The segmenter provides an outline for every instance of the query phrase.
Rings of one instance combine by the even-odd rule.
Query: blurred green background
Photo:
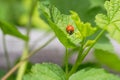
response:
[[[95,15],[98,13],[105,13],[105,11],[103,7],[104,1],[106,0],[45,0],[51,3],[57,7],[61,12],[65,14],[69,14],[69,11],[72,10],[77,11],[80,16],[82,20],[86,22],[90,22],[94,25],[95,24],[94,21]],[[28,18],[31,7],[32,0],[0,0],[0,20],[4,20],[9,22],[18,26],[26,26],[27,22],[28,22]],[[44,29],[48,28],[48,25],[42,20],[41,19],[39,16],[38,8],[38,4],[35,9],[32,21],[32,25],[35,27],[39,27]],[[44,0],[39,0],[42,1],[46,1]]]

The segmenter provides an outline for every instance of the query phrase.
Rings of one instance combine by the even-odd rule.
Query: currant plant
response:
[[[120,23],[119,24],[120,18],[119,19],[120,4],[120,0],[112,0],[110,1],[106,1],[104,6],[105,6],[107,13],[107,15],[102,14],[98,14],[96,17],[96,20],[95,20],[98,27],[93,27],[90,23],[81,21],[81,20],[77,13],[73,11],[70,11],[71,15],[66,15],[61,13],[56,7],[45,2],[40,2],[39,6],[39,10],[41,15],[44,15],[44,18],[49,25],[55,33],[61,43],[65,46],[66,50],[66,72],[64,73],[63,70],[58,67],[54,64],[47,63],[40,64],[34,65],[36,66],[44,66],[45,68],[44,69],[40,67],[41,68],[40,72],[38,69],[40,68],[36,68],[36,70],[33,65],[33,68],[31,69],[31,73],[27,74],[24,78],[24,80],[30,79],[33,80],[33,79],[40,80],[40,79],[45,80],[84,80],[107,80],[105,79],[112,80],[118,80],[120,79],[119,77],[106,72],[105,70],[101,69],[92,68],[88,68],[78,71],[77,70],[77,69],[81,64],[84,59],[91,49],[92,47],[93,49],[96,42],[104,35],[106,31],[109,33],[106,33],[115,39],[119,42],[119,40],[118,36],[120,31],[119,30],[119,26],[118,26]],[[68,49],[74,49],[75,47],[79,47],[78,56],[75,63],[70,71],[68,71]],[[66,31],[66,27],[69,25],[75,26],[74,27],[74,31],[72,34],[68,34],[68,31]],[[94,39],[90,39],[87,37],[93,36],[97,30],[100,30],[100,32],[98,33]],[[52,66],[54,66],[55,67],[51,69]],[[55,70],[58,71],[58,72],[53,71]],[[45,64],[48,65],[45,67]],[[38,77],[39,75],[40,73],[40,77]],[[95,52],[97,52],[96,50]],[[48,73],[47,71],[48,69]],[[60,69],[60,73],[59,71]],[[64,75],[64,78],[63,76]]]
[[[44,1],[40,1],[39,5],[39,9],[40,15],[46,22],[50,27],[52,29],[56,36],[66,49],[65,60],[64,62],[65,70],[64,70],[59,66],[55,64],[51,63],[47,63],[37,64],[33,65],[30,72],[24,75],[23,80],[120,80],[120,77],[116,75],[111,74],[105,71],[104,69],[100,68],[94,68],[89,67],[78,70],[79,66],[81,66],[82,63],[86,56],[90,51],[93,47],[95,55],[98,59],[101,62],[107,65],[111,68],[115,70],[120,71],[120,65],[118,64],[120,61],[120,59],[114,55],[115,52],[106,34],[120,43],[120,37],[119,39],[120,31],[120,26],[119,28],[120,22],[120,0],[115,0],[105,1],[104,8],[105,6],[106,12],[108,14],[97,14],[95,18],[95,21],[96,25],[92,27],[92,23],[82,21],[82,20],[78,14],[77,12],[71,10],[69,13],[70,13],[70,15],[62,14],[57,7],[56,7],[47,1],[45,0]],[[69,50],[73,50],[76,49],[77,47],[77,58],[74,64],[70,70],[69,68]],[[26,36],[16,36],[18,35],[11,33],[5,31],[8,30],[3,28],[5,27],[1,27],[4,33],[13,35],[21,38],[27,40]],[[104,7],[100,5],[99,0],[96,5],[94,1],[91,1],[92,7],[91,5],[90,9],[99,5],[99,6]],[[23,60],[25,61],[35,53],[36,51],[35,52],[33,51],[34,52],[30,54]],[[14,69],[13,68],[11,73],[23,63],[21,61]],[[22,75],[20,79],[22,79],[23,73],[22,74]],[[99,40],[104,40],[100,42]],[[11,30],[11,29],[9,30],[14,31],[13,29]],[[116,63],[116,65],[112,64],[115,63]],[[2,79],[6,79],[6,77]],[[109,58],[109,59],[106,58],[110,57]]]

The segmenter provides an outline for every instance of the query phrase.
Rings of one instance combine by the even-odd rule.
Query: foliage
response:
[[[24,80],[35,80],[33,79],[38,80],[66,80],[65,78],[65,74],[60,67],[55,64],[47,63],[43,63],[41,64],[37,64],[33,66],[30,73],[24,76]],[[118,80],[120,79],[119,77],[112,74],[108,73],[103,69],[97,68],[87,68],[83,69],[73,74],[69,79],[70,80]]]
[[[10,24],[6,22],[0,21],[0,27],[2,30],[4,34],[8,34],[14,36],[15,36],[22,39],[27,41],[28,39],[28,37],[20,33],[17,28],[13,25]]]
[[[43,2],[41,2],[40,5],[40,12],[43,13],[43,14],[45,17],[47,21],[50,26],[54,31],[56,35],[60,41],[64,46],[68,48],[72,47],[76,47],[74,46],[79,45],[80,41],[82,41],[82,39],[87,37],[88,36],[89,36],[94,33],[96,29],[94,27],[93,29],[90,23],[84,23],[80,21],[79,17],[76,12],[71,11],[71,15],[72,16],[68,15],[61,14],[59,10],[55,7],[50,5],[50,4]],[[66,31],[67,24],[68,25],[73,25],[75,29],[74,33],[71,35],[69,35]]]
[[[77,13],[76,13],[72,11],[71,12],[71,16],[77,27],[80,33],[83,38],[87,38],[86,37],[91,35],[95,33],[94,32],[96,31],[96,28],[93,28],[90,23],[83,23],[80,19]]]
[[[86,68],[84,69],[79,71],[71,76],[69,80],[119,80],[120,78],[117,76],[115,76],[106,72],[105,70],[101,69],[97,68],[99,69],[95,68],[89,68],[91,69],[87,68]]]
[[[106,1],[104,7],[105,5],[106,11],[107,9],[107,13],[106,15],[102,14],[98,14],[96,17],[96,24],[102,29],[106,30],[110,36],[118,42],[120,42],[119,36],[120,34],[119,25],[120,21],[119,23],[120,19],[119,17],[120,11],[119,12],[120,8],[120,0],[113,0],[109,1]],[[116,64],[117,62],[119,63],[119,58],[118,58],[116,54],[115,56],[115,52],[114,50],[110,44],[110,40],[109,42],[106,38],[101,38],[105,41],[102,41],[103,44],[96,44],[96,46],[95,46],[97,50],[95,50],[95,56],[98,61],[102,64],[106,65],[114,70],[115,70],[119,71],[119,64]],[[112,64],[113,62],[114,64]],[[103,46],[105,47],[102,47]],[[107,58],[109,59],[106,59]]]
[[[111,52],[113,51],[109,52],[102,50],[100,50],[96,49],[94,55],[95,53],[95,56],[99,62],[100,63],[101,63],[109,67],[110,68],[119,72],[120,70],[120,64],[117,63],[120,63],[120,60],[118,56],[114,53]]]
[[[66,67],[64,72],[61,67],[57,65],[52,63],[48,63],[36,64],[32,66],[31,71],[30,72],[28,68],[27,70],[25,65],[21,63],[27,63],[28,58],[29,58],[34,54],[44,47],[56,37],[53,37],[47,42],[43,45],[32,51],[29,50],[29,34],[32,27],[32,20],[34,20],[33,16],[34,12],[35,9],[36,11],[37,0],[35,1],[33,0],[33,3],[31,3],[28,21],[27,36],[23,35],[15,26],[7,22],[0,19],[0,29],[4,32],[2,33],[6,35],[6,34],[14,36],[22,39],[26,41],[23,53],[23,57],[22,55],[21,60],[11,71],[13,72],[8,73],[7,76],[14,72],[19,66],[21,66],[17,74],[17,80],[22,80],[20,79],[29,80],[120,80],[120,77],[117,76],[105,71],[105,70],[98,65],[100,63],[101,65],[105,65],[112,69],[116,71],[120,71],[119,66],[120,68],[120,60],[118,56],[116,54],[114,50],[113,46],[110,41],[110,38],[112,38],[116,40],[116,41],[120,43],[120,36],[119,38],[120,32],[120,26],[119,28],[120,22],[120,0],[112,0],[108,1],[103,0],[86,0],[88,1],[82,0],[76,0],[78,1],[70,0],[58,0],[60,1],[52,0],[40,0],[38,5],[39,7],[40,18],[38,19],[42,19],[46,22],[45,25],[50,26],[51,30],[52,29],[56,36],[66,49],[64,65],[62,65]],[[93,52],[96,59],[97,64],[88,64],[82,65],[82,63],[86,56],[90,51],[93,47],[94,48],[94,52]],[[74,64],[75,65],[70,66],[69,63],[69,58],[76,50],[77,56],[77,58]],[[74,27],[74,29],[73,34],[69,34],[66,30],[66,26],[70,25]],[[99,10],[103,13],[99,14],[98,15]],[[24,75],[25,69],[26,71],[28,72]],[[104,1],[105,1],[104,7],[103,5]],[[94,17],[95,19],[95,24],[94,21]],[[3,79],[7,77],[5,75],[5,77]]]
[[[44,63],[40,64],[36,64],[32,67],[31,72],[32,73],[30,73],[26,75],[25,75],[23,80],[65,80],[65,73],[63,71],[58,65],[50,63]]]
[[[109,1],[106,1],[104,7],[105,5],[105,7],[107,11],[107,15],[102,14],[98,14],[96,17],[96,22],[99,27],[103,29],[107,30],[107,31],[112,38],[113,38],[120,43],[120,36],[119,38],[120,32],[120,26],[119,28],[120,20],[120,14],[119,16],[120,12],[120,0],[113,0]]]

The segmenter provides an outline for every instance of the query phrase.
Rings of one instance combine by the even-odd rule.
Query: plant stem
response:
[[[37,5],[37,0],[32,0],[31,9],[29,14],[29,18],[27,27],[27,31],[26,32],[28,33],[26,33],[29,38],[29,36],[30,32],[32,23],[32,16],[35,9],[36,3]],[[27,65],[28,61],[27,60],[24,62],[25,63],[21,65],[18,71],[18,73],[16,79],[17,80],[22,80],[22,78],[25,72]],[[26,56],[27,58],[29,51],[29,39],[26,43],[25,41],[25,45],[22,57],[21,58],[22,61]]]
[[[79,54],[75,64],[71,70],[69,74],[70,77],[77,69],[84,59],[91,49],[102,35],[104,33],[105,29],[103,29],[97,36],[95,39],[95,42],[92,44],[90,46],[87,50],[83,52],[83,51],[82,47],[80,50],[82,53],[82,55]]]
[[[55,39],[55,36],[53,36],[53,37],[49,39],[46,43],[34,50],[26,57],[14,66],[5,76],[3,76],[2,80],[5,80],[18,69],[16,68],[19,68],[20,66],[21,65],[32,56],[35,54],[47,45],[53,40]]]
[[[80,62],[81,63],[84,59],[87,54],[88,54],[91,49],[99,39],[105,31],[105,29],[103,29],[97,36],[95,39],[95,42],[92,44],[91,45],[83,54],[81,57]]]
[[[8,54],[6,42],[5,35],[3,32],[3,39],[2,37],[3,41],[3,45],[5,57],[6,61],[7,69],[9,70],[11,65],[10,62],[9,54]]]
[[[81,44],[80,48],[77,59],[71,70],[68,75],[68,77],[76,71],[79,65],[79,61],[82,54],[84,50],[83,47],[84,43],[84,39]]]
[[[16,80],[22,80],[22,78],[25,72],[27,65],[28,61],[26,60],[20,67],[18,70],[18,71],[17,75]],[[22,61],[28,54],[28,48],[27,46],[24,50],[23,54],[21,58]]]
[[[65,68],[66,76],[66,80],[68,79],[68,75],[67,77],[68,73],[68,64],[69,60],[67,59],[69,59],[68,50],[66,47],[65,59]]]

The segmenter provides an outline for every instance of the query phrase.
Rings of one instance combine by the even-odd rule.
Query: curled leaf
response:
[[[82,36],[82,37],[86,38],[88,36],[92,35],[96,30],[96,28],[93,28],[90,23],[83,23],[80,19],[77,13],[73,11],[71,11],[71,16],[77,27]]]

